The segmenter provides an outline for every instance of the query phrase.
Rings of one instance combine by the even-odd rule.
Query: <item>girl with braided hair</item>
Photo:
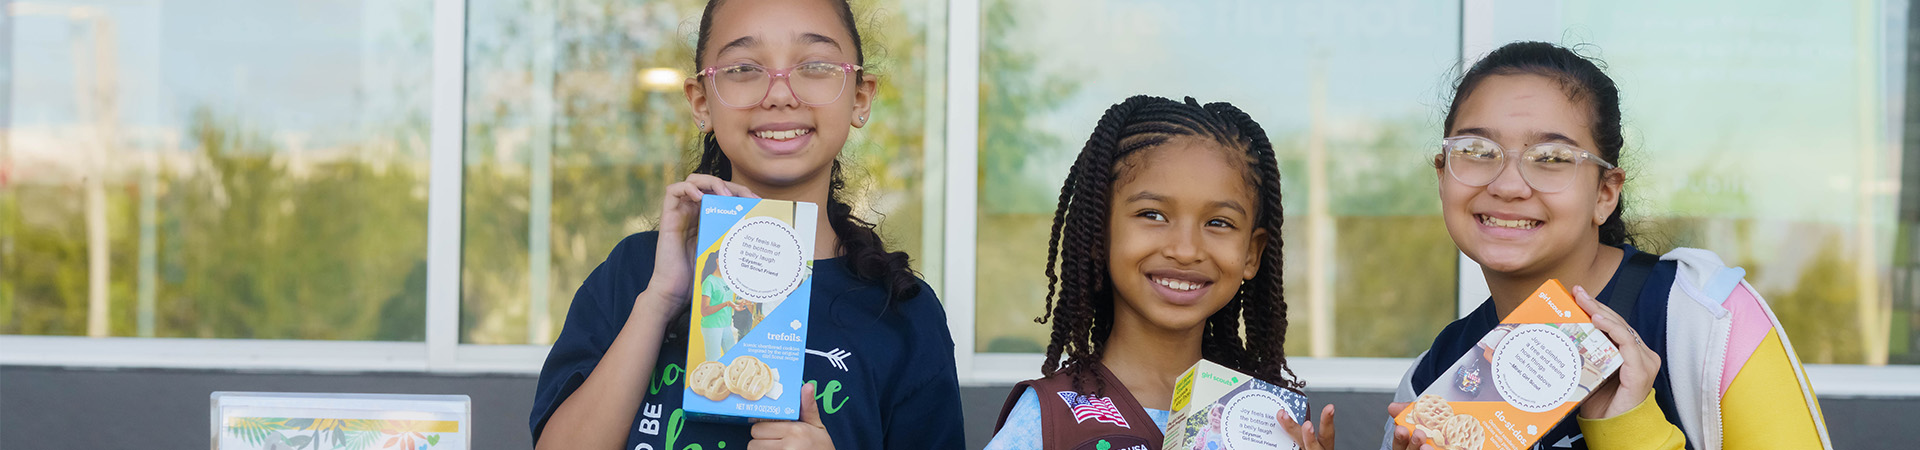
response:
[[[1060,194],[1049,243],[1047,312],[1035,322],[1053,324],[1041,378],[1017,384],[1004,406],[989,450],[1096,448],[1105,449],[1160,448],[1175,381],[1183,371],[1203,358],[1288,389],[1302,386],[1286,364],[1283,346],[1287,324],[1282,279],[1280,175],[1272,146],[1260,125],[1231,104],[1135,96],[1107,109],[1071,168]],[[1308,448],[1332,448],[1332,428],[1322,429],[1317,439],[1306,439],[1311,421],[1293,435]],[[1321,424],[1332,424],[1331,406],[1321,414]]]
[[[666,187],[658,231],[634,234],[622,241],[580,287],[540,375],[529,428],[538,449],[770,449],[963,448],[960,405],[951,339],[939,299],[909,267],[907,253],[888,251],[872,224],[854,215],[845,195],[839,156],[853,128],[866,127],[878,80],[865,70],[860,34],[847,0],[709,0],[701,18],[693,63],[697,73],[683,82],[685,94],[701,133],[701,156],[692,176]],[[783,395],[800,397],[799,420],[750,423],[688,422],[681,403],[696,372],[687,367],[689,305],[702,294],[690,292],[695,274],[690,246],[701,198],[707,194],[803,201],[823,206],[812,267],[812,303],[804,366],[805,387]]]

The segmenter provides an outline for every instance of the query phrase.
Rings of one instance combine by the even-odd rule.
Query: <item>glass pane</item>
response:
[[[1716,251],[1730,265],[1741,266],[1783,323],[1802,362],[1855,364],[1920,363],[1914,326],[1920,319],[1920,295],[1912,281],[1896,285],[1895,270],[1912,274],[1920,257],[1913,250],[1916,196],[1899,201],[1901,192],[1920,184],[1920,170],[1901,170],[1902,152],[1911,167],[1917,143],[1900,139],[1902,111],[1913,108],[1908,54],[1913,50],[1905,1],[1831,2],[1708,2],[1683,4],[1637,1],[1565,1],[1561,11],[1563,28],[1581,31],[1580,40],[1598,44],[1587,51],[1605,60],[1622,93],[1627,124],[1630,215],[1639,215],[1643,242],[1654,248],[1697,247]],[[1896,228],[1907,236],[1906,251],[1894,246]]]
[[[1060,186],[1071,162],[1105,108],[1131,95],[1193,96],[1204,102],[1229,101],[1245,110],[1267,129],[1279,158],[1284,183],[1286,291],[1290,318],[1289,355],[1408,357],[1426,348],[1435,334],[1455,315],[1456,256],[1433,201],[1432,141],[1439,135],[1432,106],[1443,74],[1455,66],[1459,42],[1457,3],[1389,1],[1327,3],[1298,0],[1267,2],[1086,1],[1021,2],[990,0],[983,2],[979,277],[975,350],[983,352],[1041,352],[1050,326],[1031,322],[1043,312],[1045,247]]]
[[[692,70],[692,40],[705,2],[689,0],[564,0],[555,2],[476,1],[469,4],[462,284],[461,343],[549,345],[560,329],[573,296],[584,279],[625,235],[653,229],[663,186],[685,178],[696,151],[696,129],[681,84]],[[938,274],[939,237],[939,194],[925,191],[930,161],[937,160],[943,138],[944,2],[886,0],[858,3],[870,71],[882,78],[870,126],[855,131],[842,157],[850,184],[860,190],[855,208],[874,220],[894,247],[909,252],[922,274]]]
[[[0,48],[11,76],[0,104],[0,299],[0,334],[339,340],[422,340],[424,335],[427,160],[431,2],[426,0],[334,2],[224,0],[187,2],[57,1],[11,2]]]

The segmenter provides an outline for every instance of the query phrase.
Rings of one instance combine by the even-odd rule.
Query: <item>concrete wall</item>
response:
[[[475,450],[531,448],[526,425],[536,379],[530,375],[434,375],[411,373],[324,374],[142,369],[118,370],[0,366],[0,450],[29,449],[193,449],[208,444],[209,393],[217,390],[437,394],[468,394],[473,400]],[[1920,440],[1920,429],[1910,422],[1920,415],[1920,399],[1821,398],[1835,445],[1842,449],[1910,448]],[[1311,391],[1314,404],[1336,404],[1340,449],[1370,449],[1378,446],[1388,393]],[[1009,388],[1004,386],[963,388],[970,449],[980,449],[990,437],[992,425]]]

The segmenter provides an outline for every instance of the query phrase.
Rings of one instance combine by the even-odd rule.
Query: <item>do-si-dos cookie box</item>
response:
[[[1609,339],[1594,327],[1588,314],[1574,303],[1574,297],[1556,280],[1549,280],[1502,320],[1468,352],[1444,372],[1410,405],[1394,419],[1398,425],[1426,432],[1429,444],[1448,450],[1526,450],[1568,415],[1573,409],[1622,364],[1622,357]]]
[[[803,399],[801,389],[809,323],[813,255],[818,209],[813,203],[704,195],[699,218],[690,309],[690,333],[683,409],[696,421],[743,422],[753,418],[797,420]]]

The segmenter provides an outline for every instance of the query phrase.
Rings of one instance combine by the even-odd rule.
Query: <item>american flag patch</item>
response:
[[[1130,428],[1129,424],[1114,404],[1110,398],[1083,395],[1073,392],[1057,392],[1061,398],[1071,410],[1077,424],[1089,419],[1112,424],[1125,428]]]

